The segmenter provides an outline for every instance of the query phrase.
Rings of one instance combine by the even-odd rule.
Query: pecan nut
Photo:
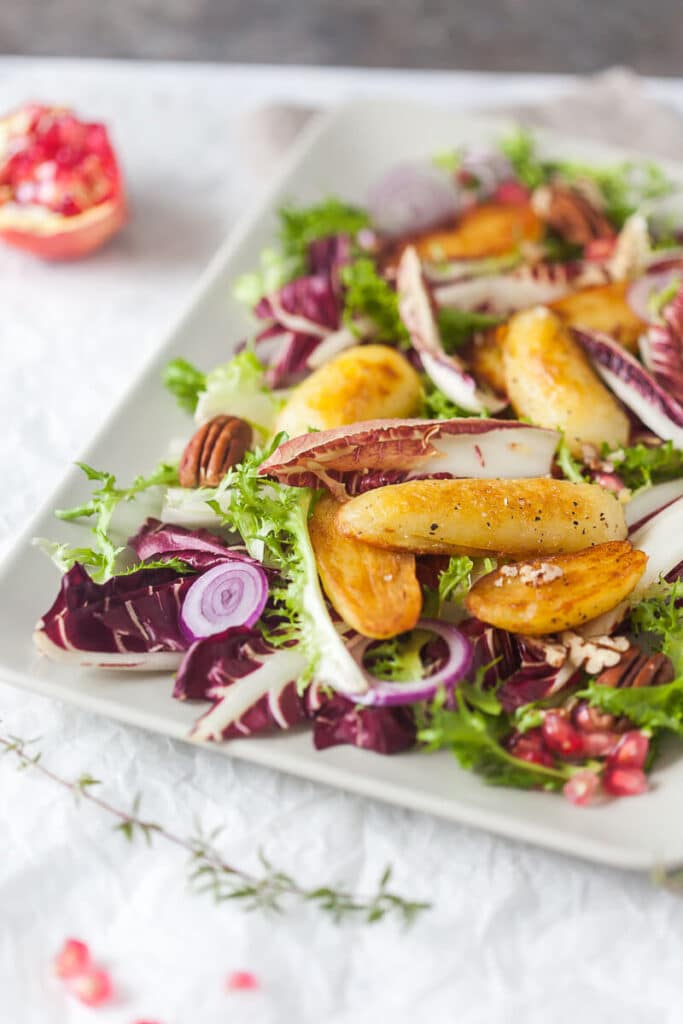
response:
[[[533,198],[533,205],[536,212],[546,224],[569,243],[584,246],[597,239],[614,237],[614,230],[602,211],[579,188],[555,184],[537,188]]]
[[[618,664],[608,668],[597,677],[596,682],[600,685],[623,688],[634,688],[666,684],[672,681],[675,675],[673,664],[667,656],[661,653],[649,655],[642,651],[638,647],[631,645],[621,658]]]
[[[180,460],[178,473],[180,485],[186,488],[205,487],[214,487],[218,485],[228,469],[241,461],[252,442],[252,430],[248,423],[237,417],[219,414],[201,426],[192,437],[185,448]]]

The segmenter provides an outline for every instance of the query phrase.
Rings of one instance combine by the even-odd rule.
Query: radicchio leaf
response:
[[[434,299],[439,308],[451,308],[469,311],[481,311],[495,314],[508,315],[516,311],[550,303],[578,289],[607,283],[612,277],[603,266],[593,263],[538,263],[519,267],[509,273],[463,277],[455,272],[453,282],[443,282],[434,288]]]
[[[52,659],[69,661],[75,664],[134,669],[167,669],[178,664],[187,645],[179,626],[179,610],[184,594],[192,582],[192,577],[181,576],[173,569],[144,570],[113,578],[102,584],[95,583],[78,562],[62,579],[58,597],[50,609],[37,624],[34,639],[38,648]]]
[[[640,340],[640,349],[643,360],[655,379],[679,404],[683,407],[683,284],[670,303],[665,306],[661,314],[663,322],[650,324],[646,333]]]
[[[648,427],[661,439],[670,440],[678,447],[683,447],[683,404],[655,379],[644,366],[611,337],[603,332],[573,329],[572,333],[584,348],[598,372],[618,398]]]
[[[350,263],[352,259],[352,252],[351,241],[348,235],[340,234],[318,239],[309,244],[308,251],[308,268],[311,275],[329,275],[336,289],[341,289],[340,271],[342,267]]]
[[[260,467],[258,472],[293,486],[325,486],[336,496],[343,499],[369,489],[418,477],[518,478],[543,476],[550,473],[559,436],[556,432],[528,426],[517,421],[463,418],[450,420],[372,420],[300,436],[283,442]]]
[[[256,344],[277,336],[279,342],[266,374],[266,381],[270,387],[283,387],[296,383],[306,371],[308,358],[323,338],[341,326],[341,299],[333,277],[328,273],[302,277],[287,283],[278,291],[262,298],[255,308],[254,313],[258,318],[269,322],[267,327],[256,336]]]
[[[139,559],[160,561],[173,558],[178,559],[199,570],[209,569],[223,561],[232,559],[250,562],[254,562],[243,547],[229,547],[216,535],[205,529],[191,530],[150,517],[145,522],[138,532],[128,540],[128,545],[132,547]]]
[[[447,354],[443,346],[437,320],[436,306],[428,284],[423,274],[419,256],[414,246],[407,246],[401,258],[397,271],[397,286],[400,315],[409,333],[412,345],[418,353],[425,371],[434,383],[445,395],[464,409],[476,413],[501,410],[508,401],[479,388],[475,379],[458,357]]]
[[[515,709],[531,702],[543,699],[562,690],[579,679],[581,672],[569,659],[566,649],[561,644],[547,641],[543,638],[516,636],[515,641],[520,658],[520,667],[506,679],[496,694],[504,711],[510,713]]]
[[[325,702],[315,715],[313,725],[313,741],[316,749],[321,750],[335,745],[348,744],[383,754],[394,754],[407,750],[415,745],[417,732],[413,711],[407,706],[374,708],[360,707],[340,695],[335,695]]]

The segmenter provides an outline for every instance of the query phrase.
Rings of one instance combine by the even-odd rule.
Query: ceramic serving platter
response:
[[[458,114],[449,108],[388,101],[355,102],[313,122],[297,141],[266,197],[235,229],[200,279],[184,316],[148,364],[132,379],[130,388],[102,430],[81,456],[87,463],[113,471],[124,481],[153,467],[166,452],[169,438],[185,438],[191,425],[160,385],[160,370],[169,358],[184,354],[206,369],[229,357],[231,346],[249,331],[248,317],[232,296],[231,284],[237,275],[257,266],[261,249],[272,242],[278,208],[287,199],[309,203],[331,194],[362,203],[372,180],[398,160],[421,158],[458,145],[490,143],[511,127],[500,121]],[[649,869],[683,863],[683,745],[668,752],[653,775],[651,792],[636,799],[623,799],[595,809],[577,809],[560,796],[494,788],[461,769],[450,755],[412,753],[387,758],[343,746],[316,753],[309,731],[293,732],[214,745],[215,753],[240,758],[371,797],[597,861],[632,869]],[[128,723],[185,741],[200,709],[171,700],[172,678],[163,674],[100,672],[51,663],[38,656],[30,642],[33,624],[53,600],[58,584],[57,572],[45,556],[29,544],[35,534],[74,543],[86,537],[87,526],[56,522],[51,509],[76,504],[88,495],[79,470],[71,468],[0,569],[0,678],[20,687],[46,694]],[[546,150],[585,161],[615,160],[632,155],[594,143],[543,135]],[[683,182],[683,167],[665,166],[669,174]]]

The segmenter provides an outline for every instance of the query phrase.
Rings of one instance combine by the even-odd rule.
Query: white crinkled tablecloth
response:
[[[394,887],[406,896],[433,901],[433,908],[408,932],[391,922],[340,928],[307,908],[279,918],[243,913],[235,904],[218,905],[187,891],[185,855],[162,842],[126,844],[109,817],[31,772],[17,772],[11,756],[0,758],[0,1020],[9,1024],[77,1024],[95,1019],[120,1024],[145,1020],[168,1024],[363,1024],[424,1022],[559,1024],[674,1024],[683,1020],[681,949],[683,901],[638,876],[601,868],[348,795],[163,739],[0,684],[0,733],[40,738],[44,764],[70,779],[86,771],[103,781],[102,795],[125,810],[140,790],[146,817],[191,834],[195,815],[207,829],[223,825],[222,847],[227,859],[253,869],[257,850],[310,885],[340,879],[357,889],[370,888],[388,860],[395,865]],[[555,78],[98,63],[0,60],[0,93],[3,109],[33,98],[65,102],[110,123],[125,169],[135,211],[131,225],[116,242],[87,263],[47,266],[0,248],[0,480],[0,549],[1,553],[102,420],[137,367],[181,309],[193,281],[269,168],[249,165],[238,120],[246,108],[270,101],[327,104],[362,91],[457,99],[468,105],[514,104],[560,94],[570,83]],[[86,939],[115,980],[120,996],[111,1007],[94,1012],[74,1003],[50,975],[49,960],[67,934]],[[254,971],[262,984],[259,992],[225,993],[224,978],[236,968]],[[683,82],[651,83],[654,94],[683,108]]]

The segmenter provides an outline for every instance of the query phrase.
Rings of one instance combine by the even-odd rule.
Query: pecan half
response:
[[[238,417],[219,415],[214,417],[198,429],[187,444],[180,460],[178,473],[180,485],[186,488],[217,486],[229,468],[241,461],[252,442],[252,430],[248,423]]]
[[[533,197],[533,206],[536,213],[556,232],[569,243],[583,246],[598,238],[610,238],[614,236],[614,230],[602,211],[578,188],[557,184],[553,184],[537,189]]]
[[[633,688],[667,684],[673,680],[675,674],[672,662],[666,655],[659,653],[648,655],[632,644],[621,658],[618,664],[608,668],[597,677],[596,682],[600,685],[624,688],[629,687]]]

